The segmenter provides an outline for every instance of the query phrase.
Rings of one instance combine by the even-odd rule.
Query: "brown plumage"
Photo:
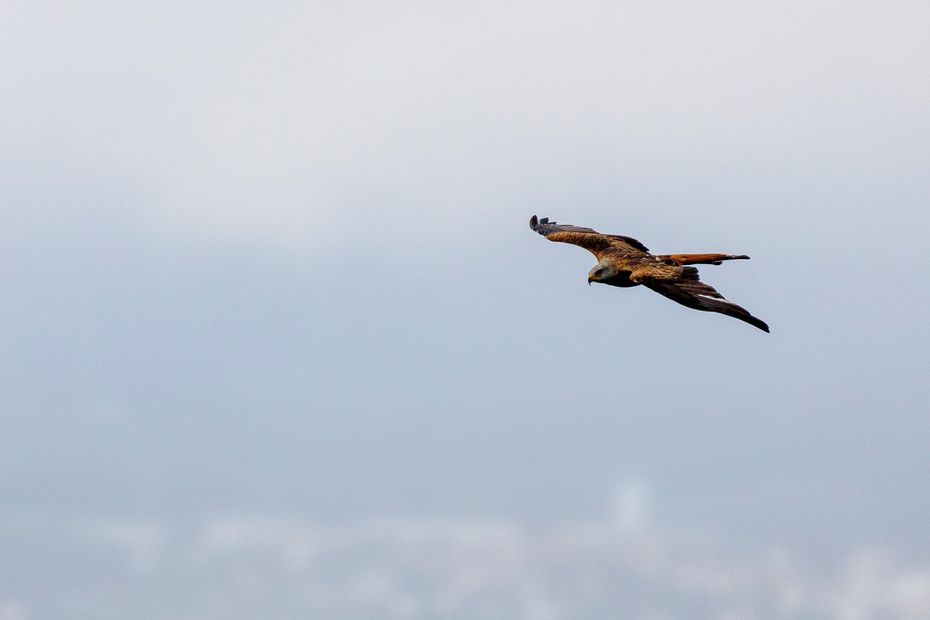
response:
[[[701,264],[718,265],[727,260],[749,259],[749,256],[717,253],[654,255],[639,241],[626,236],[603,234],[588,228],[558,224],[545,218],[539,219],[534,215],[530,221],[530,228],[552,241],[574,244],[589,250],[598,260],[598,264],[589,272],[588,283],[597,282],[620,287],[643,285],[660,294],[690,308],[724,314],[746,322],[768,333],[768,325],[741,307],[728,301],[711,286],[700,281],[697,268],[688,265]]]

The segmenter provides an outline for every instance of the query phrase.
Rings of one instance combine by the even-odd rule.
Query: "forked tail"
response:
[[[661,255],[657,258],[666,262],[680,265],[701,264],[706,264],[719,265],[724,261],[728,260],[749,259],[750,257],[746,255],[738,255],[715,253],[706,253],[702,254],[683,254]]]

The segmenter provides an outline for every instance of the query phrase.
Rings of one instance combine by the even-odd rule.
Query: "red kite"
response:
[[[727,260],[748,259],[750,256],[714,253],[706,254],[687,254],[653,255],[640,241],[626,236],[603,234],[588,228],[558,224],[545,218],[539,219],[534,215],[530,220],[530,227],[551,241],[568,243],[580,246],[593,253],[598,260],[598,264],[589,272],[588,283],[596,282],[621,287],[633,287],[641,284],[658,293],[692,309],[721,313],[746,322],[768,333],[768,325],[741,307],[727,300],[711,286],[700,281],[697,268],[688,265],[699,264],[718,265]]]

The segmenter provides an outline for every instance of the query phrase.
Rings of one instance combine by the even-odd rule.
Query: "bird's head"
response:
[[[617,274],[612,266],[598,263],[594,268],[592,268],[588,275],[588,282],[589,286],[593,282],[601,282],[610,278]]]

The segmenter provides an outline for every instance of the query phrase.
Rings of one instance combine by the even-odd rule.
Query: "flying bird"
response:
[[[604,234],[588,228],[559,224],[534,215],[530,220],[530,228],[552,241],[574,244],[586,249],[594,254],[598,262],[588,275],[588,284],[594,282],[621,287],[631,287],[642,285],[689,308],[703,311],[716,312],[739,319],[769,333],[768,325],[741,307],[727,300],[711,286],[700,281],[698,269],[690,265],[701,264],[719,265],[728,260],[749,259],[749,256],[717,253],[654,255],[640,242],[628,236]]]

